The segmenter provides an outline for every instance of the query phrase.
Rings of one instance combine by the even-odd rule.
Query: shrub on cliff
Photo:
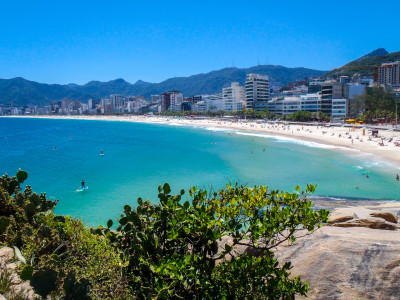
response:
[[[34,291],[44,298],[51,293],[55,298],[74,299],[128,299],[132,297],[122,272],[123,261],[120,257],[120,251],[112,247],[107,239],[92,234],[89,229],[85,227],[81,221],[70,217],[56,216],[52,211],[57,203],[47,199],[45,194],[38,195],[32,192],[31,186],[26,186],[22,193],[20,185],[27,179],[28,174],[20,170],[16,177],[2,176],[0,180],[0,245],[7,245],[15,248],[16,255],[21,262],[20,267],[20,275],[23,280],[30,280]]]
[[[158,202],[153,204],[139,198],[134,208],[126,204],[115,231],[111,231],[114,221],[108,220],[107,228],[87,229],[81,221],[70,217],[56,216],[52,211],[57,203],[46,199],[46,194],[36,195],[28,185],[22,193],[21,185],[27,178],[27,172],[19,171],[16,177],[0,177],[0,243],[15,247],[16,255],[21,262],[19,271],[22,279],[30,281],[35,291],[44,298],[51,293],[55,298],[72,299],[157,299],[292,299],[297,294],[305,295],[309,286],[298,277],[290,277],[291,263],[279,264],[274,255],[276,246],[293,242],[299,235],[311,233],[327,220],[328,211],[315,211],[307,197],[316,188],[310,184],[303,193],[297,186],[295,194],[269,190],[266,186],[249,187],[230,185],[215,193],[191,188],[186,199],[183,190],[177,195],[172,195],[168,183],[159,188]]]
[[[108,228],[99,228],[95,231],[109,237],[116,247],[123,249],[127,260],[126,271],[135,294],[138,298],[149,299],[163,298],[178,299],[292,299],[297,294],[305,295],[309,284],[301,282],[300,277],[290,277],[291,263],[279,264],[273,252],[277,246],[294,241],[299,234],[307,234],[312,232],[327,220],[328,212],[324,210],[316,211],[312,209],[312,204],[307,198],[308,194],[314,192],[315,186],[309,185],[304,193],[300,193],[300,188],[296,187],[297,193],[286,193],[268,190],[265,186],[248,187],[228,185],[217,193],[209,193],[205,190],[189,189],[189,198],[183,199],[184,191],[177,195],[171,195],[169,184],[159,187],[159,202],[154,204],[139,198],[137,208],[126,205],[118,222],[117,233],[110,231],[113,221],[109,219]],[[238,251],[238,247],[246,247],[246,251]],[[222,240],[229,241],[223,245]]]

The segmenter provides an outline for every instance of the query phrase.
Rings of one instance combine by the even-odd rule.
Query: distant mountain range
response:
[[[374,67],[382,64],[383,63],[391,62],[400,60],[400,52],[395,52],[391,53],[387,52],[384,48],[379,48],[339,68],[333,70],[325,74],[324,76],[327,77],[352,76],[374,76]]]
[[[67,85],[51,84],[45,84],[27,80],[19,77],[11,79],[0,79],[0,104],[12,104],[17,106],[30,104],[35,105],[47,105],[52,101],[68,98],[84,101],[90,99],[99,99],[107,97],[111,94],[132,95],[141,95],[148,96],[154,94],[159,94],[174,89],[180,90],[186,96],[190,96],[202,94],[209,94],[221,92],[223,87],[229,86],[231,82],[239,82],[242,86],[245,81],[245,77],[247,73],[256,73],[270,76],[270,86],[275,86],[279,87],[291,82],[305,77],[320,76],[327,72],[304,68],[289,68],[281,66],[269,65],[261,65],[248,68],[227,68],[203,74],[199,74],[186,77],[179,77],[171,78],[159,83],[153,83],[145,82],[140,80],[133,84],[129,83],[122,79],[118,79],[106,82],[92,81],[84,85],[80,85],[72,83]]]
[[[45,84],[27,80],[20,77],[9,79],[0,79],[0,104],[12,104],[18,106],[30,104],[35,105],[47,105],[52,101],[68,98],[84,101],[92,98],[97,100],[107,97],[111,94],[132,95],[143,95],[147,97],[153,94],[158,94],[175,89],[183,92],[185,96],[219,93],[223,87],[229,86],[231,82],[238,82],[244,86],[246,73],[255,73],[269,75],[271,87],[280,87],[305,77],[320,76],[332,78],[344,75],[351,76],[373,76],[375,66],[388,62],[400,60],[400,52],[390,53],[383,48],[379,48],[341,67],[328,72],[304,68],[290,68],[272,65],[261,65],[248,68],[227,68],[203,74],[199,74],[186,77],[179,77],[171,78],[159,83],[148,83],[140,80],[133,84],[122,79],[118,79],[105,82],[93,81],[80,85],[72,83],[67,85],[53,84]]]

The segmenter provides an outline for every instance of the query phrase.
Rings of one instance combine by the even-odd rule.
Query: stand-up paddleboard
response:
[[[83,189],[82,187],[76,190],[76,192],[82,192],[88,189],[88,188],[86,185]]]
[[[103,150],[101,150],[100,156],[104,156]]]

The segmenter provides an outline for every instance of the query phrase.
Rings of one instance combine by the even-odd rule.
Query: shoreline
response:
[[[261,123],[260,121],[238,122],[233,122],[230,120],[206,119],[187,119],[170,117],[148,116],[57,116],[50,116],[2,116],[6,118],[25,118],[58,119],[91,120],[114,121],[160,124],[197,127],[206,128],[219,128],[242,132],[268,135],[267,137],[279,139],[280,138],[319,144],[324,148],[339,152],[351,156],[365,156],[366,159],[394,164],[400,171],[400,147],[393,144],[397,141],[400,141],[400,132],[388,131],[379,130],[380,138],[372,138],[366,130],[363,136],[363,128],[359,127],[354,128],[333,126],[331,127],[326,127],[311,125],[293,125]],[[379,145],[383,142],[384,146]]]

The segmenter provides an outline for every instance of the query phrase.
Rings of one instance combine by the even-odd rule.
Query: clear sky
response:
[[[32,80],[47,83],[75,83],[82,84],[92,80],[104,81],[121,78],[133,83],[138,80],[157,82],[176,76],[187,76],[233,66],[248,67],[260,64],[269,64],[327,70],[338,67],[379,47],[383,47],[390,52],[400,51],[400,39],[399,22],[400,0],[363,1],[353,0],[322,1],[218,1],[133,1],[71,1],[22,1],[2,1],[0,8],[0,78],[11,78],[19,76]]]

